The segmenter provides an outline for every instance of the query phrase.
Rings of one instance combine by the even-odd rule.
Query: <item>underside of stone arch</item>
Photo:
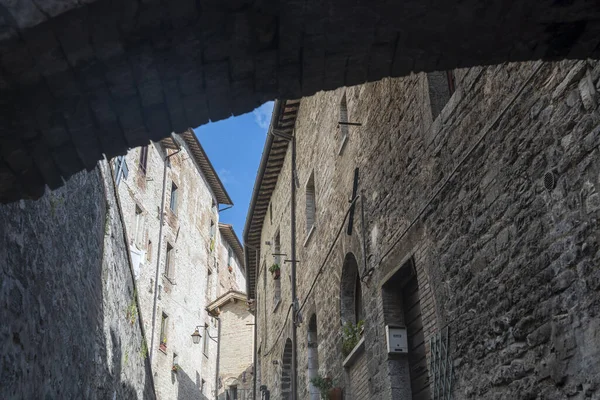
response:
[[[101,0],[46,2],[27,0],[12,2],[2,0],[0,8],[0,202],[42,196],[45,187],[56,188],[76,172],[93,168],[104,154],[109,158],[172,133],[247,112],[272,98],[298,98],[323,90],[418,72],[522,60],[599,57],[600,8],[595,1],[525,0],[517,2],[505,0],[484,1],[410,0],[393,2],[376,0],[309,2],[290,0],[151,0]]]

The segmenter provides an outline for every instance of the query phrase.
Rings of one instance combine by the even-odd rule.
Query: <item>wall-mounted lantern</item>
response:
[[[191,336],[194,344],[198,344],[200,343],[201,335],[199,332],[199,330],[200,326],[196,326],[195,330]]]

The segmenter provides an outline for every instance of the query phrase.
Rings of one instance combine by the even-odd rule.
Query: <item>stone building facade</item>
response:
[[[219,204],[233,205],[231,200],[194,133],[190,130],[180,134],[173,134],[170,138],[132,150],[125,156],[113,160],[119,186],[119,197],[125,219],[141,305],[141,313],[150,346],[149,350],[158,399],[214,399],[216,389],[217,349],[219,339],[218,320],[206,307],[223,292],[221,288],[244,282],[244,272],[240,263],[232,261],[230,271],[221,259],[231,247],[219,228]],[[194,344],[191,336],[196,330],[202,336],[198,344]],[[237,253],[242,254],[241,246]]]
[[[137,309],[135,283],[128,254],[122,219],[109,164],[104,161],[91,171],[76,174],[61,188],[48,193],[38,201],[22,201],[0,207],[0,344],[0,399],[155,399],[155,394],[146,343],[138,314],[129,312]]]
[[[471,68],[444,73],[419,74],[321,93],[296,101],[277,101],[244,232],[249,300],[255,303],[257,334],[257,389],[264,385],[275,399],[291,399],[292,366],[292,305],[290,272],[292,184],[296,186],[297,334],[297,399],[317,399],[319,394],[308,377],[330,377],[347,399],[438,399],[450,389],[454,399],[509,398],[600,399],[600,254],[598,220],[600,213],[600,116],[599,112],[600,64],[594,61],[550,63],[535,62]],[[407,338],[406,352],[389,354],[386,336],[389,326]],[[343,339],[344,325],[364,321],[353,342]],[[297,140],[296,179],[292,179],[290,134]],[[275,263],[280,266],[280,278],[275,280],[268,268]]]
[[[248,306],[246,293],[234,290],[230,290],[219,297],[208,306],[209,311],[219,315],[221,326],[220,339],[221,337],[219,376],[219,400],[252,400],[253,378],[254,318]]]

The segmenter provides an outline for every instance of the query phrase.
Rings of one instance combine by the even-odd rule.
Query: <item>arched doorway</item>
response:
[[[291,399],[291,381],[292,377],[291,374],[292,352],[292,344],[291,339],[287,338],[285,345],[282,359],[281,382],[281,400],[287,400]]]
[[[341,319],[342,325],[349,323],[355,324],[364,319],[364,311],[362,299],[362,291],[358,265],[357,261],[353,253],[347,253],[345,257],[342,271],[340,300],[342,301],[340,307],[341,313]]]
[[[309,396],[310,400],[320,400],[320,391],[311,383],[311,379],[316,378],[318,375],[319,364],[318,355],[318,340],[317,323],[316,314],[313,314],[309,320],[308,329],[308,378]]]

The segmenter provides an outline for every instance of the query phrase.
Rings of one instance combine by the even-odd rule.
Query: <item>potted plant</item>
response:
[[[167,345],[167,340],[166,336],[164,336],[161,341],[159,347],[162,351],[166,351]]]
[[[342,338],[342,353],[344,357],[347,357],[358,343],[362,335],[364,321],[361,320],[355,325],[348,321],[343,327]]]
[[[178,364],[173,364],[172,368],[172,372],[177,373],[180,368]]]
[[[342,400],[342,396],[343,390],[339,387],[334,387],[334,383],[332,379],[328,376],[324,377],[318,376],[310,380],[311,384],[317,388],[320,393],[321,399],[326,400]]]
[[[233,270],[232,266],[230,264],[228,267],[228,271],[231,273]]]
[[[280,278],[280,268],[279,264],[275,263],[274,264],[273,263],[269,269],[269,272],[271,272],[273,276],[273,279],[276,280]]]

